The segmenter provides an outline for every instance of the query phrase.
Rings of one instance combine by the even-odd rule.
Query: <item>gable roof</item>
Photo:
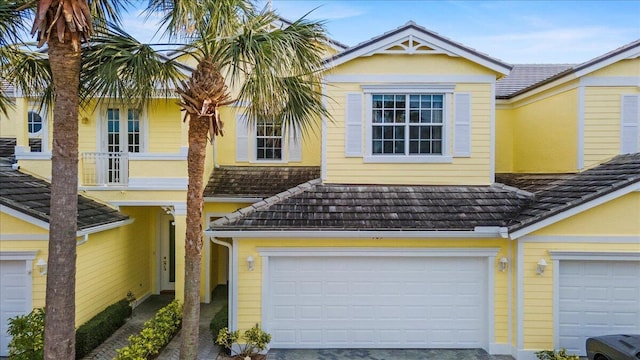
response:
[[[320,177],[320,167],[313,167],[251,166],[222,166],[213,170],[204,192],[204,198],[267,198],[303,183]]]
[[[502,74],[508,74],[511,69],[511,65],[466,46],[452,40],[418,25],[414,21],[410,21],[402,26],[349,48],[324,61],[326,68],[334,67],[351,60],[363,56],[369,56],[374,54],[395,51],[388,48],[403,47],[407,53],[429,53],[446,54],[450,56],[462,57]],[[401,43],[406,41],[417,42],[415,46],[411,45],[407,48]]]
[[[502,175],[496,175],[497,180],[513,186],[521,187],[534,194],[534,200],[515,217],[509,228],[510,232],[517,231],[557,215],[617,192],[621,195],[636,188],[640,190],[640,153],[617,156],[611,160],[593,168],[577,174],[550,174],[542,175],[522,174],[506,176]]]
[[[48,223],[50,219],[50,201],[51,195],[50,184],[45,181],[12,169],[10,163],[5,159],[0,159],[0,201],[0,205],[5,206],[29,217]],[[121,222],[130,219],[127,215],[123,214],[112,208],[85,197],[78,195],[78,230],[85,230],[99,226]]]
[[[608,200],[606,196],[623,194],[640,188],[640,153],[618,156],[604,164],[578,174],[502,174],[497,178],[508,185],[495,184],[491,186],[399,186],[322,184],[319,179],[311,181],[231,214],[212,223],[210,228],[214,231],[236,232],[309,231],[472,231],[478,227],[507,227],[510,233],[521,232],[535,224],[542,223],[555,215],[565,213],[598,199]]]
[[[356,231],[360,230],[379,231],[472,231],[477,227],[501,227],[506,226],[513,213],[519,211],[529,200],[527,194],[495,186],[406,186],[321,184],[318,179],[302,185],[287,192],[261,202],[212,223],[213,229],[222,228],[226,230],[309,230],[314,231],[335,230]]]
[[[496,99],[509,99],[537,88],[552,81],[559,80],[564,78],[568,81],[591,73],[621,60],[640,57],[640,39],[639,39],[595,58],[579,64],[530,64],[514,65],[513,69],[509,75],[497,81],[496,86]]]

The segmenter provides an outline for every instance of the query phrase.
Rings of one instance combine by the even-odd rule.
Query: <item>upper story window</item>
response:
[[[255,156],[256,160],[282,160],[283,139],[282,132],[282,126],[272,121],[261,121],[256,124],[255,139],[255,148],[256,152]]]
[[[41,115],[36,111],[32,110],[28,112],[28,114],[27,123],[29,135],[35,135],[39,133],[42,129],[43,125],[43,119]]]
[[[119,152],[125,152],[136,153],[143,152],[143,143],[142,128],[143,124],[142,113],[140,110],[123,107],[110,107],[106,109],[105,122],[106,128],[104,142],[105,151],[112,153]]]
[[[372,94],[372,128],[371,147],[373,155],[383,155],[387,154],[398,155],[442,155],[444,138],[444,94]]]

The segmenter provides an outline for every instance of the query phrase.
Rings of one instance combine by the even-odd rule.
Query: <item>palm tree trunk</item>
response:
[[[50,37],[48,54],[54,83],[55,93],[52,157],[52,168],[48,268],[46,295],[45,339],[44,358],[48,360],[75,360],[75,292],[78,177],[78,133],[79,79],[81,60],[79,51],[74,51],[69,43],[60,43],[55,35]]]
[[[185,250],[185,278],[183,319],[181,337],[180,360],[187,360],[197,359],[199,328],[200,302],[200,280],[201,258],[203,243],[202,214],[203,208],[203,181],[209,119],[205,117],[200,117],[195,114],[191,114],[189,124],[188,177],[186,227]]]

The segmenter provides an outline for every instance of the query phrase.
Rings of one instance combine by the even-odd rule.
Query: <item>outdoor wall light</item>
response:
[[[508,268],[508,264],[509,262],[507,258],[505,257],[501,257],[498,264],[499,271],[504,272],[506,272]]]
[[[538,261],[536,269],[537,276],[538,275],[542,276],[544,273],[547,263],[544,258],[542,258]]]
[[[41,258],[40,257],[36,263],[36,267],[38,268],[40,274],[42,275],[46,275],[47,273],[47,262],[43,259]]]
[[[246,262],[247,260],[248,269],[249,271],[253,271],[254,267],[254,259],[251,255],[247,257]]]

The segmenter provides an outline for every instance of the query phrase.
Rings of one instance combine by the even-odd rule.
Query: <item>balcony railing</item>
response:
[[[103,152],[88,152],[81,154],[82,160],[82,181],[83,185],[88,186],[115,185],[128,185],[128,153],[122,152],[113,153]]]

